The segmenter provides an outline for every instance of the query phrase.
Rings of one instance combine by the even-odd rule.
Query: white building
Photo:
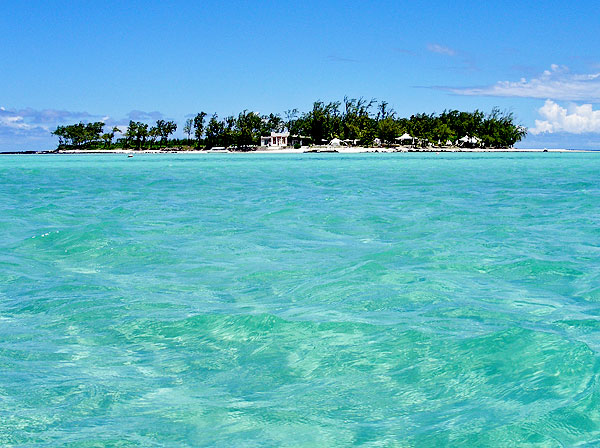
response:
[[[288,140],[290,135],[289,132],[285,132],[281,133],[271,132],[271,136],[261,136],[261,146],[266,147],[264,146],[275,147],[284,147],[288,146]]]

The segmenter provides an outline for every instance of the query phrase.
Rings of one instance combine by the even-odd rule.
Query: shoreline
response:
[[[267,154],[324,154],[328,153],[339,154],[393,153],[533,153],[546,152],[550,153],[593,152],[600,152],[595,150],[556,148],[502,148],[498,149],[490,148],[460,148],[456,147],[436,148],[409,148],[405,147],[397,148],[344,147],[323,146],[319,147],[286,148],[268,149],[259,149],[251,151],[207,150],[176,150],[172,149],[148,150],[115,149],[109,150],[62,150],[40,151],[22,151],[0,152],[0,155],[53,155],[118,154],[128,155],[143,154]]]

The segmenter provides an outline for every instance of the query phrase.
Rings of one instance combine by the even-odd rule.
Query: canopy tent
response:
[[[407,133],[405,133],[401,136],[396,138],[396,140],[401,141],[401,142],[404,141],[408,140],[412,141],[414,138],[410,135]]]
[[[339,147],[343,145],[347,146],[347,143],[344,142],[338,138],[333,138],[329,143],[330,146]]]
[[[476,145],[481,141],[479,138],[475,137],[470,137],[467,135],[459,139],[459,142],[463,144],[467,144]]]
[[[399,142],[402,146],[410,145],[414,145],[415,143],[415,138],[410,135],[411,134],[405,133],[399,137],[398,136],[395,140]]]

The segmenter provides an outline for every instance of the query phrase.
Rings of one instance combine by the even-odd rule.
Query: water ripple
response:
[[[0,176],[0,442],[4,446],[566,446],[597,445],[600,438],[600,229],[600,161],[595,154],[367,155],[299,155],[254,157],[246,155],[176,156],[3,157]]]

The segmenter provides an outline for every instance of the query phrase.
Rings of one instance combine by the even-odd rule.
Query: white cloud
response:
[[[39,135],[49,131],[46,125],[38,120],[31,120],[30,114],[28,109],[22,110],[8,110],[2,106],[0,109],[0,134],[7,135]]]
[[[562,107],[551,100],[546,100],[545,104],[538,110],[543,120],[535,120],[535,127],[529,130],[534,135],[545,133],[558,133],[562,132],[578,134],[589,133],[600,133],[600,110],[593,110],[592,104],[573,105],[568,108]]]
[[[0,107],[0,127],[7,127],[15,129],[31,129],[38,128],[47,130],[59,123],[72,121],[87,120],[94,117],[86,112],[72,112],[68,111],[51,109],[37,110],[31,108],[19,109],[7,109],[4,107]]]
[[[572,74],[567,67],[553,64],[549,70],[545,70],[541,75],[536,78],[530,79],[522,78],[518,81],[501,81],[491,86],[456,88],[444,87],[443,89],[459,95],[486,96],[515,97],[548,99],[570,101],[600,102],[600,73],[582,74]]]
[[[431,52],[432,52],[449,56],[454,56],[456,55],[456,51],[448,47],[440,45],[441,44],[428,44],[427,46],[427,50]]]
[[[29,129],[31,126],[24,122],[23,117],[16,115],[0,115],[0,126],[5,126],[9,128],[18,129]]]

